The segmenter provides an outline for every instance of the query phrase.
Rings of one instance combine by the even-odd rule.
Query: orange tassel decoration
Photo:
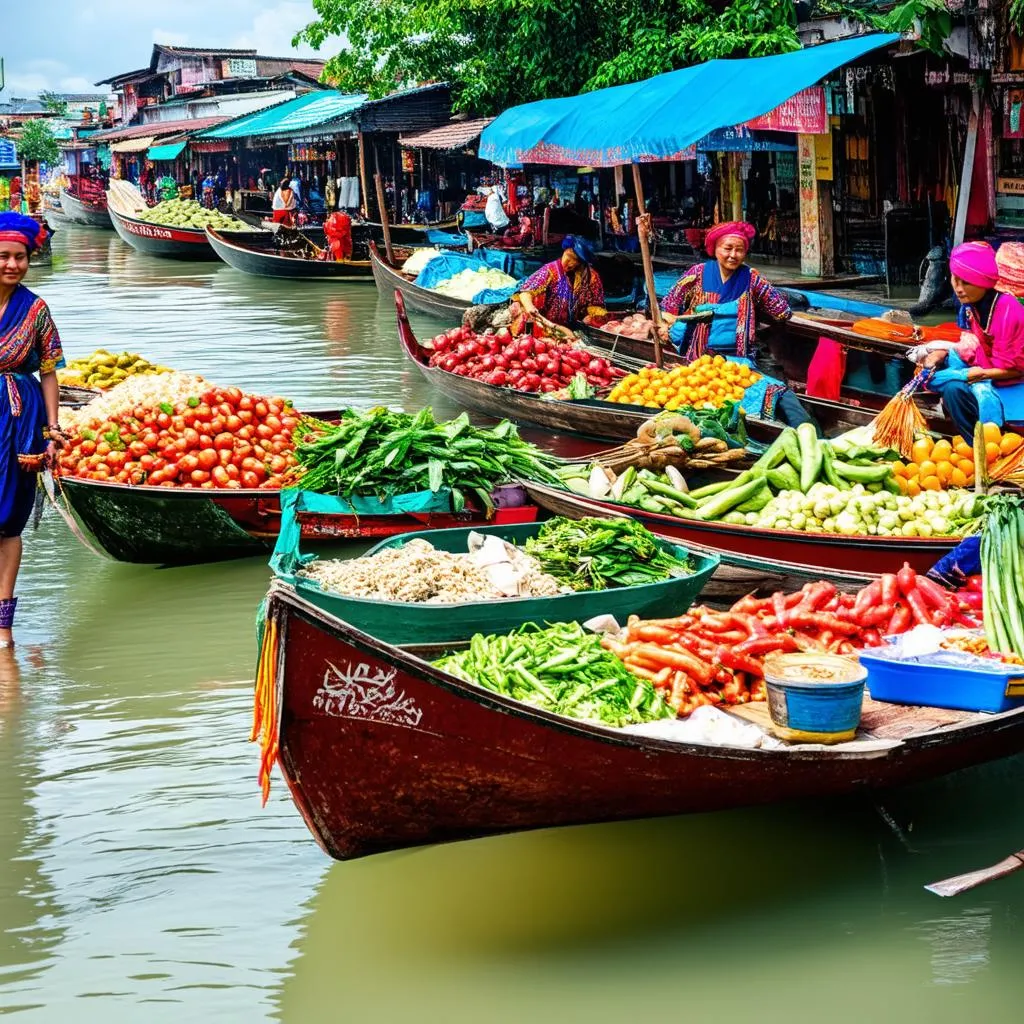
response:
[[[254,718],[250,741],[261,743],[260,769],[258,778],[262,794],[262,806],[266,805],[270,791],[270,775],[278,753],[279,729],[277,700],[276,671],[278,659],[278,636],[276,619],[268,617],[265,624],[255,685],[254,700]]]
[[[905,459],[911,458],[914,438],[917,433],[927,429],[927,424],[912,395],[923,385],[931,373],[927,371],[918,374],[889,401],[873,422],[873,437],[876,444],[896,451]]]

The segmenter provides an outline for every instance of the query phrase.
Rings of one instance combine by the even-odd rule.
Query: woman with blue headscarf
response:
[[[514,298],[519,304],[523,314],[520,319],[533,318],[548,326],[570,328],[577,323],[601,324],[607,319],[603,285],[597,271],[593,269],[594,250],[586,240],[574,235],[567,235],[562,242],[562,253],[559,259],[546,264],[525,280]]]
[[[0,648],[13,645],[11,632],[17,600],[14,590],[22,553],[21,535],[34,505],[37,472],[46,458],[65,445],[66,436],[58,425],[59,389],[55,369],[65,366],[60,339],[45,302],[21,283],[29,267],[29,256],[46,239],[46,231],[34,219],[11,212],[0,214]]]

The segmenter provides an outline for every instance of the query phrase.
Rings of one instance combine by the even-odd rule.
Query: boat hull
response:
[[[410,653],[382,643],[329,616],[277,583],[269,594],[268,613],[277,621],[280,643],[275,685],[280,717],[278,763],[310,831],[329,856],[344,860],[391,850],[540,828],[701,812],[804,798],[830,798],[906,784],[1019,752],[1024,744],[1024,712],[1013,712],[977,723],[939,730],[871,751],[742,749],[690,745],[639,737],[551,715],[450,677]]]
[[[92,227],[109,230],[113,227],[111,215],[107,209],[97,209],[85,203],[73,196],[66,190],[62,190],[60,196],[60,213],[66,223]]]
[[[916,572],[926,573],[960,541],[956,538],[895,538],[872,536],[855,536],[775,530],[685,519],[593,499],[582,499],[571,493],[541,485],[523,483],[532,500],[547,510],[559,514],[587,514],[626,515],[641,522],[655,533],[719,553],[724,558],[756,570],[763,561],[788,566],[794,574],[811,579],[829,578],[839,572],[847,582],[862,585],[882,573],[894,572],[906,561]]]
[[[220,561],[267,553],[273,548],[281,525],[280,493],[272,490],[230,491],[219,492],[126,485],[62,477],[59,484],[73,514],[102,551],[114,560],[139,564],[182,565]],[[320,542],[384,538],[422,530],[528,521],[536,516],[536,506],[498,510],[490,521],[482,512],[381,515],[299,515],[303,541]]]
[[[207,239],[205,231],[179,228],[150,223],[130,217],[111,209],[110,218],[117,233],[121,239],[138,251],[156,257],[180,260],[217,261],[217,257]]]
[[[274,251],[262,251],[252,245],[253,233],[223,233],[207,228],[207,239],[217,257],[235,269],[256,276],[292,280],[336,281],[340,280],[363,281],[370,282],[373,278],[369,260],[353,260],[344,262],[324,261],[284,255]],[[268,233],[258,232],[258,238],[265,238]]]
[[[369,248],[372,275],[379,292],[385,296],[391,296],[400,290],[409,308],[443,320],[461,322],[464,311],[472,306],[470,302],[443,295],[416,285],[386,261],[385,257],[381,254],[375,243],[371,242]]]

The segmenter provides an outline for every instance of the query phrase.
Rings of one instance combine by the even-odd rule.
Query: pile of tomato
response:
[[[83,430],[61,454],[59,462],[62,474],[73,477],[135,485],[213,489],[281,488],[286,474],[297,464],[294,454],[293,433],[300,419],[287,400],[249,395],[234,387],[214,388],[183,403],[138,407],[91,430]]]

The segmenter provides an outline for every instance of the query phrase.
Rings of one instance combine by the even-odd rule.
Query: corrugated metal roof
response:
[[[309,93],[250,114],[245,115],[202,133],[202,138],[241,138],[261,136],[283,135],[303,131],[324,123],[336,120],[360,108],[366,101],[365,94],[347,94],[332,90]]]
[[[420,148],[442,150],[462,149],[477,139],[486,126],[492,122],[493,118],[480,118],[471,120],[457,121],[414,135],[400,137],[401,144],[409,148]]]
[[[223,116],[205,117],[137,125],[100,132],[93,136],[93,140],[108,142],[145,137],[159,137],[186,132],[199,132],[224,122],[227,118]]]

